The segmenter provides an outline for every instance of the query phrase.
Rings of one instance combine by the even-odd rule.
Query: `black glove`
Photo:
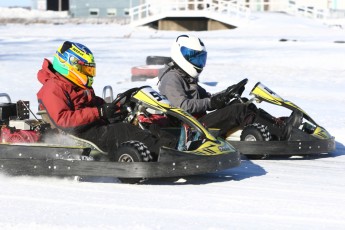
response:
[[[241,95],[242,95],[242,94],[245,89],[245,88],[243,85],[242,87],[238,89],[236,88],[237,84],[234,85],[230,86],[226,89],[226,91],[227,92],[229,99],[230,99],[234,98],[236,94]]]
[[[104,103],[104,104],[98,107],[99,114],[101,118],[105,119],[114,118],[115,116],[115,111],[117,110],[116,105],[115,105],[112,103]]]
[[[227,92],[221,92],[211,96],[210,100],[211,104],[211,108],[214,109],[220,109],[224,107],[228,103],[230,99],[227,94]]]

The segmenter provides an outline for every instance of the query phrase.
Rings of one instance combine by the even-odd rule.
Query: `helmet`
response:
[[[91,51],[85,46],[81,44],[68,41],[65,41],[62,46],[59,47],[54,56],[53,67],[56,71],[75,84],[83,88],[90,88],[93,82],[93,78],[96,72],[96,68],[93,55]]]
[[[171,57],[174,62],[190,76],[193,78],[197,78],[202,71],[206,63],[207,55],[206,49],[203,42],[198,38],[194,36],[188,35],[180,35],[173,43],[171,50]]]

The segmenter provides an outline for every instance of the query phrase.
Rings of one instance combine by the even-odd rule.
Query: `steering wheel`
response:
[[[227,91],[229,97],[232,98],[236,98],[240,99],[241,96],[244,90],[244,86],[247,84],[248,80],[247,78],[246,78],[242,80],[238,83],[232,87],[227,89],[228,93]]]
[[[119,93],[116,98],[112,101],[112,103],[114,106],[119,108],[119,111],[118,111],[114,114],[112,118],[108,119],[110,123],[113,123],[122,119],[123,119],[123,117],[127,116],[128,112],[126,107],[124,105],[128,103],[133,93],[137,91],[140,88],[132,88],[122,93]],[[124,115],[126,116],[123,116]]]
[[[128,101],[133,93],[137,91],[140,88],[132,88],[122,93],[119,93],[115,99],[114,99],[112,103],[116,106],[119,102],[121,104],[120,107]]]

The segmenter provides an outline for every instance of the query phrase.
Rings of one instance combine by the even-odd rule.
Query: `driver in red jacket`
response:
[[[160,146],[175,147],[177,141],[169,135],[166,138],[163,134],[158,138],[147,131],[126,123],[113,123],[111,124],[107,121],[114,116],[116,110],[115,105],[111,103],[107,103],[101,98],[95,95],[92,85],[96,72],[96,68],[93,53],[85,46],[76,42],[65,41],[57,50],[52,63],[46,58],[43,63],[42,68],[38,73],[38,79],[43,85],[37,94],[40,109],[46,111],[52,123],[59,129],[90,141],[95,144],[104,151],[109,152],[115,151],[120,144],[126,141],[133,140],[139,141],[145,144],[154,155],[158,154]]]

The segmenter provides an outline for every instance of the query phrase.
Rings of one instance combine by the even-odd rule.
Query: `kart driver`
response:
[[[198,78],[206,64],[207,56],[205,45],[199,38],[189,35],[181,35],[176,38],[171,47],[171,54],[172,62],[168,63],[159,73],[159,83],[158,87],[161,94],[166,96],[173,106],[179,107],[197,117],[199,121],[209,127],[221,129],[219,135],[226,139],[227,133],[239,127],[243,127],[249,124],[256,122],[266,125],[273,125],[277,128],[281,140],[285,140],[289,139],[292,126],[298,126],[301,118],[299,114],[293,113],[286,121],[273,117],[261,109],[257,109],[255,105],[251,103],[241,103],[237,100],[233,100],[230,104],[228,102],[233,98],[235,93],[241,95],[244,90],[244,86],[239,89],[235,92],[235,84],[220,92],[212,95],[198,84]]]
[[[104,151],[109,153],[115,150],[123,142],[131,140],[139,141],[145,144],[151,152],[157,154],[161,146],[176,147],[176,140],[170,136],[165,137],[163,134],[158,138],[149,132],[127,123],[109,123],[109,119],[113,118],[117,109],[115,105],[111,103],[107,103],[101,98],[95,95],[92,85],[96,74],[96,66],[93,54],[86,46],[75,42],[65,41],[57,50],[51,63],[48,59],[44,59],[42,69],[38,71],[38,79],[43,85],[37,94],[40,110],[45,110],[54,126],[66,132],[87,140],[95,144]]]

